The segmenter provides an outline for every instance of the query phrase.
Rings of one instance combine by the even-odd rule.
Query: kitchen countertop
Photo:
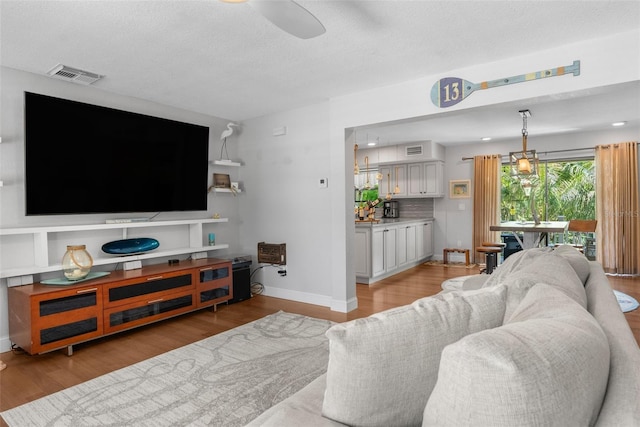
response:
[[[356,222],[355,225],[357,227],[372,227],[390,225],[394,225],[406,223],[414,223],[424,221],[433,221],[433,218],[379,218],[379,222],[370,222],[366,221],[364,222]]]

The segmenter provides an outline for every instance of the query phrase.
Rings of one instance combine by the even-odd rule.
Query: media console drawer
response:
[[[39,283],[8,288],[9,312],[9,335],[12,342],[30,354],[36,354],[67,347],[70,355],[72,345],[124,330],[133,328],[209,306],[214,306],[232,299],[232,269],[230,261],[211,258],[182,262],[171,265],[154,265],[131,271],[117,271],[101,278],[65,287],[43,285]]]

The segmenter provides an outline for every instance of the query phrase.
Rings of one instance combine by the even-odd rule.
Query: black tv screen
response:
[[[208,152],[209,127],[192,124],[32,93],[25,91],[25,155],[26,215],[39,215],[188,211],[207,210]]]

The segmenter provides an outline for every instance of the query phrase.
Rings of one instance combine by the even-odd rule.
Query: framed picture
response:
[[[213,187],[218,188],[231,188],[230,177],[228,174],[224,174],[214,173],[213,176]]]
[[[471,180],[450,180],[450,198],[470,198],[470,188]]]

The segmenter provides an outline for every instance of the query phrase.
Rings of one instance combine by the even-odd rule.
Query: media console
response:
[[[231,261],[213,258],[207,258],[174,264],[150,265],[137,270],[115,271],[106,276],[68,286],[52,286],[39,283],[8,288],[9,316],[9,335],[12,342],[30,354],[37,354],[67,347],[67,355],[73,354],[73,345],[207,307],[217,308],[219,304],[233,299],[232,266]]]

